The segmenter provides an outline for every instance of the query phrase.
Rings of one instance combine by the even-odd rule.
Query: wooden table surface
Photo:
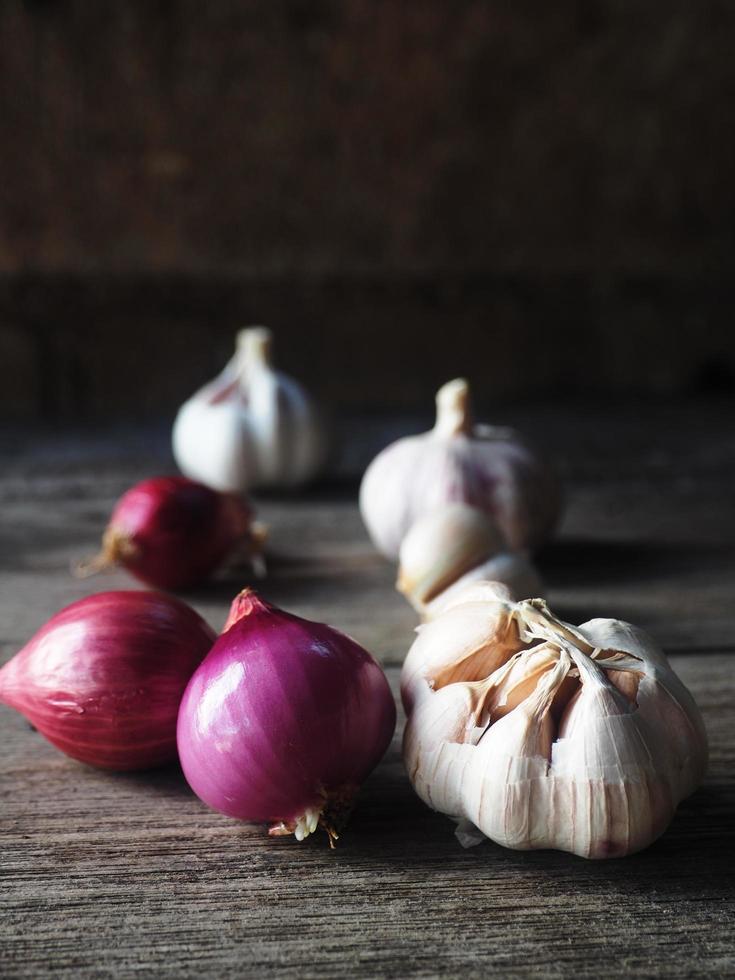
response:
[[[244,825],[209,810],[191,794],[178,768],[128,775],[107,774],[79,765],[50,747],[17,713],[0,705],[0,975],[85,977],[376,976],[713,976],[735,975],[735,723],[735,606],[735,412],[725,404],[694,404],[668,408],[584,406],[580,411],[541,406],[504,415],[534,433],[558,459],[568,490],[568,510],[559,538],[540,558],[552,608],[573,622],[609,614],[643,625],[662,643],[702,709],[710,737],[711,763],[703,788],[682,804],[669,831],[647,851],[625,859],[594,863],[558,852],[510,852],[490,843],[466,851],[456,842],[451,821],[430,811],[414,795],[401,766],[399,731],[386,758],[365,785],[352,820],[334,852],[321,834],[299,844],[292,838],[268,839],[262,827]],[[95,590],[136,586],[123,572],[79,583],[68,574],[69,562],[92,551],[115,498],[134,480],[171,467],[161,433],[29,437],[17,432],[0,439],[0,662],[8,658],[60,607]],[[297,500],[264,500],[259,512],[272,526],[271,568],[262,590],[269,599],[299,614],[329,622],[353,634],[383,661],[394,689],[416,620],[392,586],[394,571],[373,552],[358,518],[354,472],[384,438],[375,429],[354,438],[342,478]],[[227,576],[186,597],[218,629],[242,580]]]

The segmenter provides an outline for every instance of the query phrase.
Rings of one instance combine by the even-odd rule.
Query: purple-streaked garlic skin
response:
[[[474,828],[501,845],[517,849],[555,848],[589,858],[621,857],[645,848],[666,830],[680,801],[693,792],[701,782],[707,765],[707,739],[701,716],[691,696],[651,639],[634,625],[598,618],[575,628],[556,620],[541,603],[512,603],[490,596],[485,602],[474,585],[470,602],[456,604],[422,627],[402,671],[402,694],[408,718],[404,734],[404,762],[416,792],[429,806],[460,821],[460,840],[478,840]]]
[[[437,423],[430,432],[400,439],[379,453],[366,470],[360,490],[360,509],[368,531],[376,547],[389,559],[397,559],[402,541],[411,527],[420,517],[453,502],[465,503],[484,511],[492,517],[512,550],[536,549],[551,535],[559,519],[561,504],[559,485],[551,469],[519,435],[511,430],[471,424],[467,383],[459,379],[446,385],[437,394]]]

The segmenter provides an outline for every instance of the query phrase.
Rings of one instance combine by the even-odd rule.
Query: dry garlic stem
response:
[[[576,627],[558,621],[540,599],[515,603],[500,598],[495,586],[477,582],[434,620],[419,628],[419,635],[407,657],[402,674],[402,694],[408,717],[404,738],[404,759],[415,790],[428,805],[457,819],[462,842],[474,842],[483,836],[515,849],[554,848],[593,858],[620,856],[645,848],[666,829],[679,802],[697,788],[706,769],[707,743],[703,722],[693,699],[649,637],[637,628],[621,621],[597,619]]]

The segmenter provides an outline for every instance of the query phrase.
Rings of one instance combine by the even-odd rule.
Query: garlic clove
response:
[[[708,740],[702,717],[691,694],[671,668],[665,656],[644,631],[630,624],[615,620],[596,619],[582,625],[579,630],[593,643],[627,651],[641,657],[647,669],[641,674],[635,693],[635,702],[641,715],[655,730],[666,731],[672,755],[671,773],[676,785],[676,796],[681,799],[691,794],[698,786],[708,761]]]
[[[467,572],[479,565],[486,559],[504,550],[503,536],[489,517],[479,509],[460,503],[450,503],[440,510],[426,515],[418,520],[408,532],[401,545],[399,554],[400,562],[397,587],[418,610]]]
[[[557,648],[550,644],[543,644],[529,650],[521,652],[505,665],[503,676],[498,679],[489,703],[493,721],[500,719],[518,707],[521,703],[534,694],[540,681],[548,671],[555,668],[559,660]]]
[[[519,636],[511,603],[498,602],[468,603],[451,609],[442,617],[417,629],[418,636],[405,660],[402,673],[401,689],[405,707],[417,697],[452,683],[456,680],[471,681],[485,678],[525,645]]]
[[[478,745],[471,772],[474,778],[465,779],[463,797],[466,811],[473,813],[473,822],[483,833],[507,847],[527,849],[545,833],[542,814],[547,790],[543,781],[550,760],[555,727],[550,710],[554,697],[569,669],[568,658],[560,658],[544,671],[535,689],[511,711],[490,727]]]
[[[472,744],[477,696],[471,684],[453,684],[439,690],[431,705],[417,706],[418,725],[406,730],[403,747],[405,764],[409,772],[414,771],[413,783],[415,790],[427,805],[447,813],[461,813],[460,781],[454,778],[454,767],[471,761],[472,756],[465,751]],[[421,710],[430,711],[430,724],[421,724]],[[428,765],[420,765],[419,760],[423,760],[428,756],[431,760]]]
[[[566,847],[589,857],[607,857],[631,853],[646,846],[664,831],[674,813],[676,802],[669,788],[667,775],[670,769],[666,744],[655,739],[635,705],[622,695],[589,658],[579,658],[583,684],[561,719],[557,741],[554,746],[552,764],[555,775],[572,783],[576,790],[571,799],[572,808],[571,835],[561,836]]]

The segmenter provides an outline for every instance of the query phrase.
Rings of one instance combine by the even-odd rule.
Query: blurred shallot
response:
[[[258,572],[262,572],[261,549],[265,539],[265,527],[253,521],[251,506],[238,496],[213,490],[202,484],[180,476],[164,476],[144,480],[127,491],[116,504],[102,539],[102,550],[97,556],[76,566],[76,574],[84,577],[118,564],[144,583],[161,589],[178,590],[195,586],[207,578],[227,560],[236,556],[251,561]]]

